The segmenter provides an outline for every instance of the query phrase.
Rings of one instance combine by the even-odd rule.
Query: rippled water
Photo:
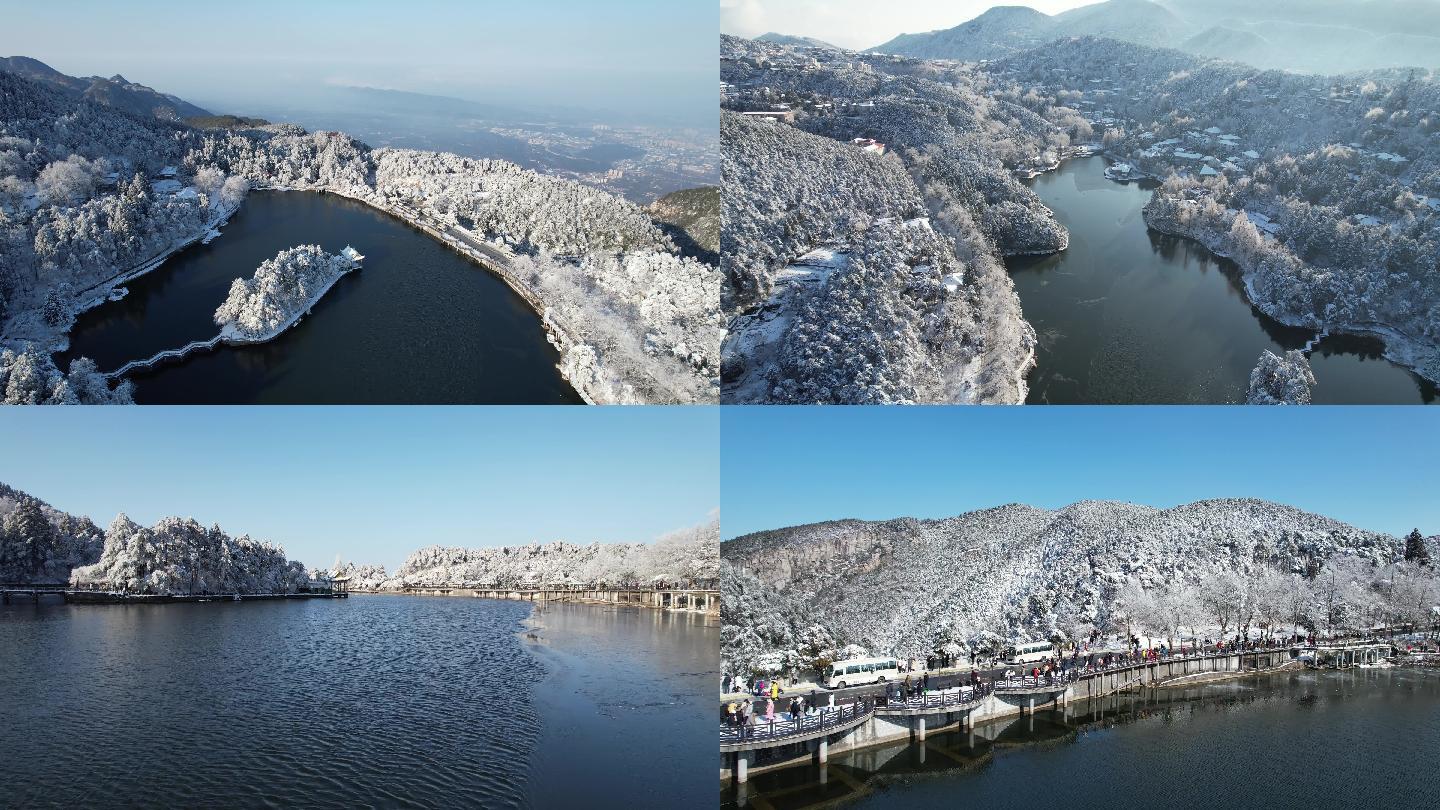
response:
[[[1289,673],[1179,690],[1154,690],[1072,704],[1069,714],[1047,711],[979,726],[974,737],[963,733],[932,734],[924,744],[879,746],[833,757],[822,782],[816,765],[754,775],[746,789],[723,788],[722,807],[798,808],[828,802],[849,808],[1058,807],[1110,807],[1141,803],[1148,806],[1196,808],[1433,807],[1440,789],[1435,757],[1440,751],[1440,672],[1396,669]]]
[[[687,788],[713,802],[713,739],[707,714],[696,713],[693,741],[685,741],[690,697],[675,672],[705,668],[717,649],[714,631],[656,618],[578,614],[567,622],[552,608],[537,656],[518,635],[530,604],[467,598],[358,596],[345,600],[130,606],[9,605],[0,614],[0,805],[163,806],[530,806],[535,796],[639,795],[637,766],[626,757],[661,743],[643,739],[617,746],[617,734],[665,723],[664,744],[679,758],[704,741],[705,781],[687,785],[684,770],[656,760],[658,785],[683,798]],[[602,712],[579,707],[561,720],[535,693],[558,687],[542,660],[566,664],[561,689],[573,681]],[[608,762],[613,767],[566,770],[567,763]],[[541,745],[558,747],[554,757],[536,757]]]

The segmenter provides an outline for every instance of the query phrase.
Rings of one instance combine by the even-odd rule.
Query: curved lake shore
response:
[[[365,270],[341,279],[301,322],[266,345],[229,346],[132,375],[138,403],[579,403],[581,399],[555,368],[560,358],[531,306],[495,276],[420,231],[369,206],[335,195],[312,192],[254,191],[213,243],[188,247],[150,273],[127,283],[129,295],[82,313],[71,332],[69,349],[57,358],[63,369],[74,356],[91,356],[103,371],[215,334],[212,317],[234,278],[249,277],[260,263],[286,248],[315,242],[333,253],[351,243],[367,256]]]
[[[1037,366],[1029,375],[1030,403],[1083,404],[1244,402],[1249,374],[1262,352],[1302,348],[1315,332],[1281,325],[1248,302],[1238,268],[1192,240],[1162,234],[1147,227],[1141,212],[1154,185],[1114,182],[1104,177],[1104,157],[1074,158],[1028,182],[1072,234],[1068,250],[1047,256],[1013,257],[1007,260],[1028,321],[1035,327],[1039,342]],[[1383,358],[1384,346],[1378,339],[1334,334],[1322,340],[1309,358],[1317,380],[1313,400],[1320,404],[1436,403],[1437,386]]]

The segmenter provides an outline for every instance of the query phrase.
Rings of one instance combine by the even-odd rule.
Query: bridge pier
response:
[[[745,784],[748,780],[748,770],[749,760],[752,755],[751,751],[738,751],[735,756],[736,756],[734,771],[734,776],[736,784]]]
[[[915,741],[920,742],[924,742],[926,738],[926,718],[922,715],[915,715],[913,729]]]
[[[822,766],[822,773],[824,770],[824,766],[828,761],[828,739],[823,737],[817,740],[816,755],[816,762]]]

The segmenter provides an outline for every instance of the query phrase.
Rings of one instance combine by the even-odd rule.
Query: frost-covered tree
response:
[[[26,345],[18,354],[10,349],[0,350],[0,395],[0,403],[9,404],[133,404],[133,388],[129,382],[121,382],[112,387],[89,358],[78,358],[71,363],[68,373],[61,373],[49,355],[41,353],[34,345]]]
[[[581,585],[630,586],[663,583],[712,587],[718,574],[718,521],[712,520],[701,525],[672,532],[651,543],[593,543],[582,545],[565,542],[471,549],[430,546],[411,553],[386,588],[451,586],[456,587],[543,585]]]
[[[0,483],[0,583],[51,583],[64,581],[73,567],[93,562],[99,555],[102,538],[100,531],[88,519],[71,516],[58,511],[36,498]]]
[[[73,586],[162,595],[218,593],[294,593],[308,586],[309,575],[301,562],[287,560],[282,548],[244,536],[232,537],[216,526],[205,527],[192,519],[165,517],[151,527],[140,526],[121,513],[105,533],[103,550],[97,563],[75,569],[70,576]]]

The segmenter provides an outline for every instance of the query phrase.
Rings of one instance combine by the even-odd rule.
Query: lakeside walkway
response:
[[[461,596],[534,602],[539,604],[558,603],[573,603],[639,607],[661,610],[719,615],[721,601],[718,589],[688,586],[630,587],[601,587],[592,585],[541,587],[504,587],[484,585],[435,585],[431,586],[407,586],[401,589],[351,588],[356,593],[435,596]]]
[[[825,763],[832,743],[846,750],[905,739],[924,741],[927,731],[957,724],[973,732],[976,723],[1018,714],[1034,714],[1038,707],[1067,708],[1072,700],[1083,700],[1141,687],[1159,688],[1192,686],[1217,680],[1298,668],[1302,663],[1319,668],[1345,668],[1375,664],[1395,656],[1396,648],[1392,639],[1367,637],[1323,642],[1278,643],[1247,648],[1222,648],[1162,656],[1122,655],[1095,662],[1084,659],[1061,659],[1085,663],[1040,674],[979,677],[979,670],[954,671],[943,676],[932,672],[929,689],[920,688],[921,680],[911,677],[909,693],[900,682],[886,682],[841,690],[786,688],[775,703],[802,696],[808,711],[798,716],[777,710],[769,719],[762,717],[763,696],[752,705],[753,722],[746,724],[733,716],[723,718],[720,730],[722,773],[728,768],[738,782],[744,782],[757,753],[781,754],[778,767],[808,753]],[[777,750],[796,746],[803,748],[792,756]],[[734,693],[728,702],[752,696]],[[847,701],[834,700],[842,692]]]

